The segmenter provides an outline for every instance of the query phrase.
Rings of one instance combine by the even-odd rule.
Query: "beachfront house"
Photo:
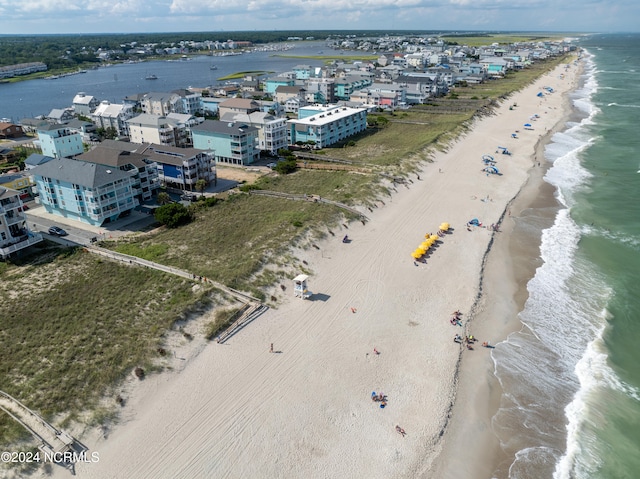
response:
[[[181,148],[157,144],[145,144],[139,146],[134,152],[140,155],[148,162],[152,162],[157,165],[158,179],[162,185],[186,191],[195,191],[198,180],[204,180],[207,185],[211,183],[217,184],[217,177],[213,152],[194,148]]]
[[[91,150],[77,157],[78,160],[99,164],[107,167],[129,172],[133,173],[133,181],[132,186],[134,195],[140,204],[151,199],[156,194],[160,187],[160,183],[158,171],[158,165],[151,159],[135,152],[139,145],[126,142],[110,140],[106,140]]]
[[[0,186],[0,259],[5,259],[43,240],[42,235],[30,230],[27,225],[27,219],[24,213],[24,207],[18,191]]]
[[[250,165],[259,159],[258,140],[258,129],[245,123],[206,120],[206,121],[192,128],[194,148],[212,152],[216,162],[238,165]]]
[[[129,214],[139,203],[136,196],[134,172],[89,162],[66,158],[57,158],[35,168],[31,171],[35,180],[40,202],[48,213],[96,226],[100,226]]]
[[[312,144],[318,149],[331,145],[365,130],[367,125],[367,119],[366,108],[356,108],[334,105],[316,105],[300,108],[298,119],[288,120],[288,138],[289,144],[304,143]]]
[[[55,158],[69,158],[83,153],[84,149],[81,133],[74,132],[65,125],[57,124],[47,124],[37,127],[37,135],[40,142],[43,155]]]

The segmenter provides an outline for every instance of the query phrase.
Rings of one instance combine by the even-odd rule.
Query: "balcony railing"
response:
[[[9,246],[0,248],[0,257],[4,258],[15,252],[33,245],[42,241],[44,239],[40,233],[31,233],[29,236],[25,236],[17,242]]]
[[[26,217],[23,215],[14,213],[11,217],[9,214],[5,214],[5,220],[7,225],[12,225],[26,220]]]

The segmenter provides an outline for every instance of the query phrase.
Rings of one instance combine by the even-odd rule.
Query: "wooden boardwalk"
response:
[[[41,463],[46,457],[57,458],[54,462],[73,471],[74,465],[73,461],[68,460],[72,455],[67,453],[73,453],[80,455],[85,452],[87,448],[63,430],[58,430],[36,413],[7,393],[0,391],[0,409],[4,410],[7,414],[24,427],[34,438],[39,443],[37,447],[46,455],[40,458]]]

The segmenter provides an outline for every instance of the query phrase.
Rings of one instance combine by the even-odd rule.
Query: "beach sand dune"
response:
[[[455,334],[474,333],[467,322],[474,312],[483,261],[494,232],[484,227],[465,228],[468,220],[478,218],[484,226],[498,223],[536,164],[535,147],[541,136],[559,120],[563,92],[570,88],[569,76],[562,66],[504,102],[495,115],[476,121],[471,131],[424,167],[408,186],[402,185],[373,212],[367,225],[358,223],[318,244],[321,249],[298,252],[312,271],[308,287],[316,294],[308,301],[292,297],[277,309],[270,310],[224,344],[209,343],[178,372],[147,377],[124,409],[125,422],[115,428],[106,440],[96,435],[83,438],[90,450],[99,452],[100,462],[76,465],[78,477],[193,478],[199,477],[234,478],[348,477],[393,478],[419,477],[431,470],[442,445],[441,436],[448,423],[455,396],[459,359],[473,361],[490,353],[477,343],[471,352],[452,341]],[[428,233],[436,233],[441,222],[449,222],[453,228],[431,252],[425,263],[414,263],[410,255]],[[488,175],[482,172],[482,154],[494,155],[501,175]],[[450,312],[461,309],[463,327],[450,325]],[[370,398],[373,392],[387,396],[386,408]],[[556,91],[541,99],[535,95],[547,85]],[[495,154],[497,145],[508,147],[512,156]],[[533,131],[520,128],[537,113]],[[345,245],[339,238],[346,233],[353,240]],[[397,424],[406,431],[405,437],[396,431]],[[56,478],[68,473],[55,470]],[[517,140],[510,135],[520,129]]]

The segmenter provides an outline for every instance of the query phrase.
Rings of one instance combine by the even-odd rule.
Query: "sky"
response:
[[[640,32],[640,0],[244,0],[0,0],[0,34],[94,33],[190,32],[316,30],[421,30],[575,32]]]

